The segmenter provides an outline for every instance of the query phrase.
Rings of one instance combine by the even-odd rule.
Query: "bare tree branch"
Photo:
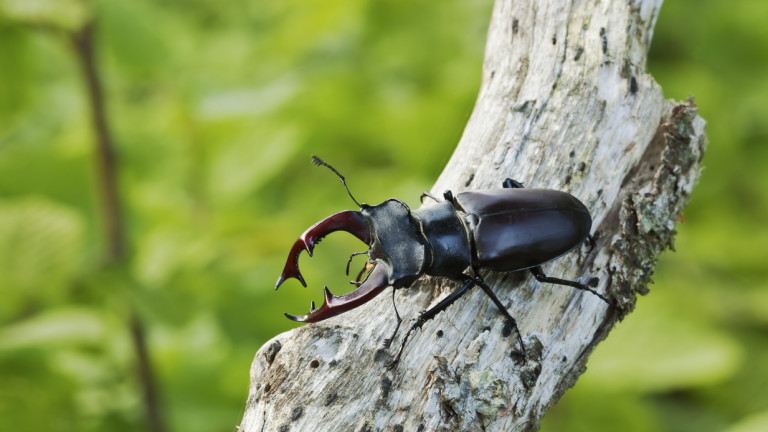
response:
[[[594,247],[585,246],[543,267],[549,275],[569,279],[600,278],[596,290],[615,300],[618,307],[610,307],[594,295],[565,287],[538,283],[525,272],[482,274],[518,322],[529,352],[527,362],[517,363],[515,338],[504,329],[504,318],[478,289],[429,322],[412,337],[399,368],[388,372],[384,368],[395,353],[380,346],[395,325],[389,295],[384,295],[349,313],[276,336],[259,350],[252,365],[250,392],[240,430],[310,430],[314,431],[389,430],[536,430],[543,415],[583,373],[588,356],[621,317],[633,310],[637,294],[645,294],[658,255],[673,243],[674,227],[698,177],[705,144],[704,125],[692,101],[680,104],[664,100],[661,89],[645,71],[646,57],[661,0],[577,2],[498,0],[494,9],[487,42],[482,84],[475,108],[456,151],[433,188],[432,193],[500,187],[502,179],[511,177],[531,187],[565,190],[582,200],[592,212],[596,241]],[[397,291],[396,299],[406,323],[457,287],[451,282],[426,278],[409,289]]]
[[[96,60],[95,48],[94,23],[88,20],[81,28],[70,35],[74,53],[80,65],[87,92],[95,143],[95,162],[97,183],[106,247],[105,262],[111,265],[125,263],[127,256],[125,241],[126,231],[121,213],[117,171],[116,152],[108,120],[101,78]],[[153,432],[163,432],[165,428],[156,382],[153,372],[145,332],[145,326],[135,307],[131,307],[128,319],[128,327],[136,357],[136,371],[144,405],[148,429]]]

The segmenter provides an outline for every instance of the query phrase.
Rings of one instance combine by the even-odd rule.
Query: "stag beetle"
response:
[[[286,315],[289,319],[299,322],[317,322],[351,310],[374,298],[390,285],[395,289],[408,287],[423,274],[443,277],[462,283],[461,287],[421,314],[405,335],[397,355],[389,366],[393,367],[399,362],[410,334],[449,306],[475,286],[479,286],[507,319],[516,333],[524,360],[526,355],[525,347],[515,320],[479,274],[479,269],[509,272],[528,269],[538,281],[564,285],[590,292],[610,305],[609,299],[582,283],[546,276],[540,266],[573,250],[588,238],[592,221],[589,211],[579,200],[565,192],[542,189],[525,189],[521,183],[507,178],[503,183],[503,189],[467,191],[454,195],[448,190],[441,201],[427,193],[423,195],[438,201],[436,205],[412,211],[403,201],[393,198],[377,205],[360,204],[353,196],[344,177],[334,168],[316,156],[312,156],[314,165],[327,167],[337,175],[360,211],[343,211],[332,215],[315,224],[302,234],[292,247],[283,271],[276,282],[275,290],[288,278],[297,278],[305,288],[306,283],[298,268],[298,257],[304,249],[311,257],[317,243],[325,236],[336,231],[347,231],[369,246],[367,251],[352,254],[346,267],[349,275],[349,263],[356,254],[367,254],[368,262],[353,283],[358,287],[349,294],[335,296],[325,287],[323,305],[317,310],[313,301],[309,313],[302,316]],[[395,305],[397,322],[394,332],[384,343],[387,348],[397,333],[402,321]],[[598,280],[594,277],[589,284],[595,288]],[[367,276],[360,281],[367,269]]]

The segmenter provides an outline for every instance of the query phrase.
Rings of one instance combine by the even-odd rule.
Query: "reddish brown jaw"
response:
[[[297,278],[306,288],[306,283],[298,268],[298,261],[301,251],[306,250],[311,257],[317,243],[325,236],[336,231],[347,231],[370,246],[372,242],[370,228],[367,221],[359,211],[344,211],[332,215],[315,224],[302,234],[294,244],[290,252],[284,269],[276,282],[275,290],[286,280],[290,278]],[[354,308],[368,301],[377,295],[389,285],[386,267],[380,264],[374,267],[364,282],[353,292],[337,297],[331,294],[327,287],[324,289],[325,297],[323,305],[317,310],[313,301],[309,313],[302,316],[296,316],[285,313],[289,319],[300,322],[317,322],[334,316]]]
[[[311,257],[315,246],[324,236],[336,231],[345,231],[350,233],[365,243],[370,245],[371,241],[371,236],[370,229],[366,220],[360,212],[348,210],[337,213],[330,216],[315,224],[302,234],[293,246],[290,252],[284,269],[277,281],[275,288],[276,289],[286,280],[290,278],[296,278],[306,287],[306,283],[298,268],[298,262],[299,256],[302,250],[306,250]]]
[[[387,272],[385,266],[380,264],[376,265],[366,280],[354,291],[348,294],[336,297],[331,294],[327,287],[324,288],[325,298],[323,305],[318,309],[314,309],[314,302],[313,302],[309,313],[302,316],[296,316],[285,313],[286,317],[297,322],[317,322],[337,315],[359,306],[367,302],[379,294],[389,285],[387,279]]]

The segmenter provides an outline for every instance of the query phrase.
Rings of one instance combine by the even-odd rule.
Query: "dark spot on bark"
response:
[[[512,321],[506,319],[504,325],[502,329],[502,336],[507,337],[511,335],[513,327]]]
[[[468,179],[465,183],[465,187],[468,187],[474,179],[475,175],[474,173],[470,173],[470,175]]]
[[[530,100],[526,100],[525,102],[514,107],[513,110],[515,112],[520,112],[525,113],[529,111],[532,107],[530,106],[532,105],[534,101]]]
[[[248,399],[246,404],[247,408],[253,408],[257,402],[259,398],[258,397],[256,394],[252,394],[254,395],[250,395]],[[258,391],[258,387],[257,385],[257,389]]]
[[[279,426],[279,432],[286,432],[290,431],[290,426],[286,424]]]
[[[578,47],[574,56],[574,61],[578,61],[583,53],[583,51],[584,51],[582,47]]]
[[[575,157],[575,151],[571,151],[569,155],[570,158],[571,156],[571,158]]]
[[[270,365],[274,362],[275,357],[282,347],[281,343],[279,341],[275,340],[267,349],[264,354],[266,362]]]
[[[484,332],[489,332],[491,329],[491,327],[489,326],[485,326],[483,329]]]
[[[567,175],[564,181],[565,186],[566,185],[569,185],[571,181],[572,177],[570,174],[568,175]]]
[[[633,75],[630,80],[630,91],[633,95],[634,94],[638,91],[638,84],[636,79]]]
[[[329,406],[336,400],[338,396],[337,393],[334,392],[325,396],[324,400],[324,404],[325,406]]]
[[[601,196],[603,192],[603,189],[599,189],[597,192],[597,196]]]
[[[602,42],[602,50],[603,54],[607,54],[608,46],[608,44],[605,27],[601,27],[600,30],[600,34]]]
[[[578,169],[580,172],[584,172],[586,166],[585,162],[581,162]]]
[[[264,388],[264,393],[268,393],[271,389],[271,385],[270,384],[266,384]]]
[[[540,375],[541,371],[541,365],[537,362],[532,365],[524,369],[521,374],[521,380],[524,386],[529,389],[535,386],[537,380]]]
[[[403,432],[404,430],[403,426],[399,424],[395,424],[392,428],[393,432]]]
[[[587,285],[593,288],[597,287],[599,283],[599,278],[597,277],[593,277],[588,281]]]
[[[512,24],[512,28],[513,34],[517,34],[519,27],[519,22],[517,18],[513,18]]]
[[[556,36],[553,36],[552,39],[552,43],[554,46],[555,44],[556,46],[557,40]]]
[[[436,333],[437,337],[443,337],[444,333],[442,330],[438,330]]]
[[[292,412],[291,416],[291,420],[294,421],[298,420],[302,415],[303,413],[303,408],[301,407],[295,407]]]
[[[389,395],[392,383],[390,379],[388,377],[384,377],[381,382],[380,385],[380,392],[381,396],[383,399],[387,399]]]
[[[423,432],[425,429],[425,425],[423,424],[419,424],[418,429],[417,427],[417,432]]]
[[[383,359],[388,359],[389,355],[388,351],[382,348],[378,348],[374,354],[374,361],[379,361]]]
[[[315,368],[319,367],[320,363],[318,360],[314,359],[309,363],[309,367],[314,369]]]

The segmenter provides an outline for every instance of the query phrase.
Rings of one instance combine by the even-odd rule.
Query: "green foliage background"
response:
[[[491,1],[304,1],[109,0],[0,0],[0,430],[146,430],[145,416],[128,321],[133,310],[144,323],[167,430],[227,431],[238,425],[247,394],[249,365],[256,350],[269,338],[292,327],[281,312],[304,312],[311,298],[320,301],[320,282],[342,287],[344,259],[355,243],[330,237],[305,272],[311,289],[289,282],[276,294],[272,288],[290,245],[302,230],[325,215],[351,207],[347,196],[330,173],[310,166],[309,155],[317,153],[344,172],[357,196],[368,203],[396,195],[415,205],[420,192],[431,185],[457,143],[476,98]],[[678,232],[676,250],[662,256],[651,292],[596,351],[584,376],[545,419],[543,430],[708,431],[768,431],[768,198],[768,74],[768,3],[763,1],[667,0],[657,23],[649,67],[668,97],[683,100],[691,93],[710,126],[706,169]],[[66,35],[92,18],[96,23],[97,62],[106,88],[107,110],[119,157],[120,196],[130,253],[125,261],[106,265],[92,131],[82,77]]]

